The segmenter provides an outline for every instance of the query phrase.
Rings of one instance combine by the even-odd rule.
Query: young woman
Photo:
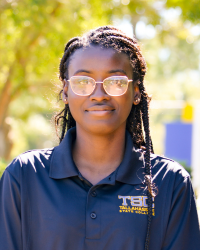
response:
[[[105,26],[89,32],[81,37],[72,38],[67,44],[60,65],[60,78],[63,84],[62,97],[66,107],[56,116],[56,125],[62,120],[61,144],[53,149],[34,150],[26,152],[15,159],[7,168],[2,177],[0,185],[0,250],[96,250],[179,250],[198,250],[200,245],[200,236],[198,220],[194,196],[189,175],[180,165],[169,159],[154,154],[149,129],[148,106],[149,99],[144,87],[144,78],[146,71],[146,64],[136,40],[128,37],[121,31],[113,27]]]

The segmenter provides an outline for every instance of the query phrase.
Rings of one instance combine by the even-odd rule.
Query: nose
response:
[[[110,97],[105,91],[103,87],[103,84],[98,82],[97,81],[95,88],[93,92],[90,96],[90,100],[95,101],[101,102],[101,101],[105,100],[109,100],[110,98]]]

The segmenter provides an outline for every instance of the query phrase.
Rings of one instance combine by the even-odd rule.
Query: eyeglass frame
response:
[[[129,82],[133,82],[134,81],[127,78],[129,77],[125,76],[121,76],[115,75],[117,76],[112,76],[105,78],[102,82],[94,81],[96,80],[91,77],[87,76],[84,76],[80,75],[82,76],[75,76],[69,77],[71,78],[67,80],[66,78],[66,81],[70,83],[70,87],[71,86],[71,82],[69,81],[73,78],[80,77],[86,77],[92,79],[95,83],[95,84],[93,91],[89,94],[85,95],[78,94],[75,92],[74,91],[72,87],[71,88],[74,93],[79,96],[87,96],[91,95],[94,91],[96,87],[97,83],[101,83],[103,84],[103,88],[106,93],[110,96],[119,96],[123,95],[127,92],[129,84]],[[106,90],[104,87],[104,81],[110,78],[112,78],[113,77],[122,77],[126,78],[127,82],[127,87],[124,93],[123,93],[119,95],[110,95]]]

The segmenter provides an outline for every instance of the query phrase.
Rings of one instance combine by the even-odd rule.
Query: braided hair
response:
[[[129,57],[133,72],[134,81],[137,81],[141,95],[141,102],[137,105],[133,105],[130,113],[127,119],[126,128],[130,132],[134,145],[139,148],[145,148],[145,183],[147,188],[148,198],[148,223],[145,244],[145,250],[149,250],[150,230],[152,215],[152,199],[155,195],[152,180],[151,168],[150,153],[153,152],[153,148],[150,135],[149,122],[149,116],[148,107],[150,99],[144,87],[144,78],[146,71],[146,63],[136,39],[128,37],[120,30],[112,26],[103,26],[91,31],[80,37],[76,37],[72,39],[66,44],[63,56],[60,63],[60,80],[68,79],[68,68],[71,56],[77,49],[88,47],[92,45],[100,46],[104,48],[111,48],[119,52],[123,52]],[[70,129],[76,125],[75,121],[70,111],[68,104],[66,104],[63,110],[55,116],[55,120],[56,130],[62,120],[62,129],[60,138],[60,142],[63,140],[66,129]]]

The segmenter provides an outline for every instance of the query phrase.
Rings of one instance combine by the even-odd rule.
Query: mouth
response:
[[[88,113],[100,116],[106,115],[112,113],[115,109],[113,107],[102,105],[97,105],[93,106],[86,110],[87,113],[88,111]]]

